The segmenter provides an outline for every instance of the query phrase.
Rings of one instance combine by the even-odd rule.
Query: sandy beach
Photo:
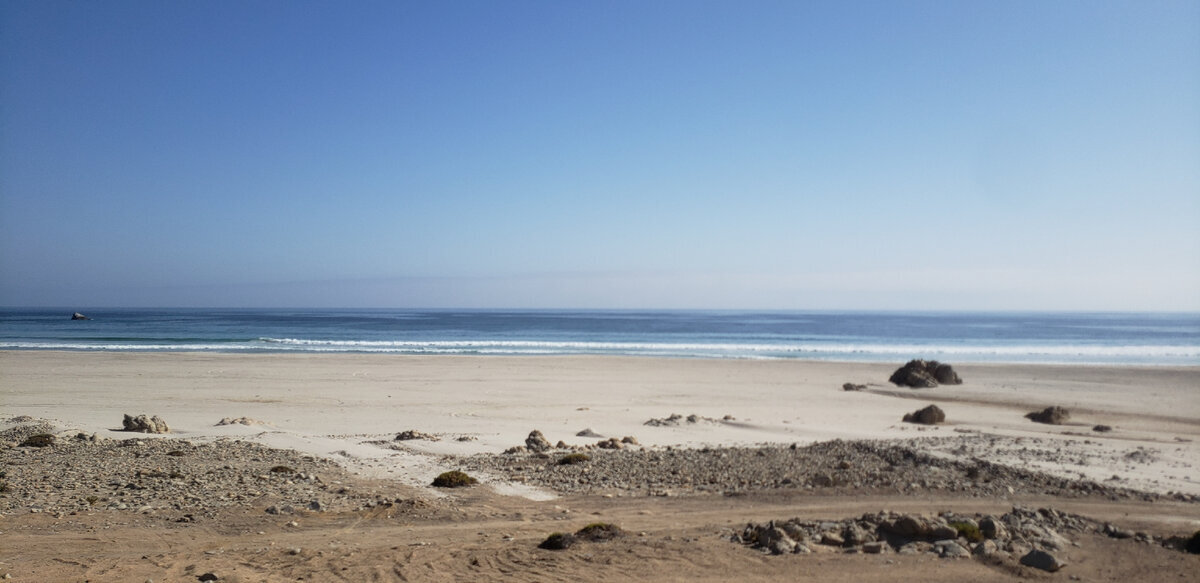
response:
[[[965,383],[919,390],[888,384],[894,364],[567,356],[547,357],[36,352],[0,351],[0,429],[44,421],[64,444],[81,432],[92,443],[33,448],[4,443],[7,481],[0,570],[18,580],[193,580],[210,571],[227,580],[431,580],[730,579],[892,580],[902,578],[1005,580],[1033,576],[1136,580],[1151,571],[1173,580],[1196,571],[1198,557],[1145,541],[1137,543],[1083,529],[1063,552],[1069,566],[1051,575],[1001,559],[947,560],[921,554],[834,552],[815,542],[812,555],[771,556],[728,540],[748,523],[795,517],[837,521],[873,512],[1004,514],[1014,506],[1051,507],[1164,540],[1200,529],[1200,367],[1112,367],[954,364]],[[170,440],[197,449],[194,464],[229,443],[295,452],[291,464],[311,464],[323,501],[315,507],[277,512],[296,483],[253,489],[230,473],[232,488],[259,492],[229,504],[160,500],[124,507],[108,493],[67,492],[53,481],[58,467],[90,464],[88,448],[130,439]],[[725,477],[765,475],[749,459],[786,455],[834,455],[811,447],[832,440],[874,443],[842,468],[854,481],[796,470],[785,479]],[[650,489],[637,477],[671,466],[660,457],[678,451],[727,451],[733,462],[704,480],[669,479]],[[547,535],[601,521],[619,524],[629,536],[555,552],[535,548]],[[929,456],[930,479],[906,473],[903,485],[863,470],[895,451]],[[248,449],[206,470],[261,475],[271,454]],[[170,424],[171,434],[156,436],[119,432],[123,414],[157,415]],[[1005,474],[985,488],[982,480],[940,474],[966,464],[1012,468],[1046,477]],[[596,480],[545,468],[570,451],[591,453]],[[441,472],[464,468],[481,484],[457,491],[428,485]],[[903,415],[930,404],[945,410],[946,423],[929,426],[900,422]],[[502,453],[523,444],[533,429],[564,448],[545,453]],[[1054,405],[1067,408],[1072,416],[1062,425],[1033,424],[1024,414]],[[629,436],[621,451],[597,450],[598,441]],[[225,418],[247,418],[249,424],[216,425]],[[426,439],[394,440],[409,429]],[[865,385],[862,391],[843,391],[844,382]],[[623,463],[644,472],[619,474]]]

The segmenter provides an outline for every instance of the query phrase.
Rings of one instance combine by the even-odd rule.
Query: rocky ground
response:
[[[31,419],[0,433],[0,456],[4,460],[0,485],[0,514],[43,512],[56,515],[93,510],[113,510],[170,516],[182,522],[208,516],[223,508],[265,506],[286,514],[294,509],[346,511],[396,501],[379,492],[348,487],[354,479],[337,463],[290,450],[274,449],[246,441],[222,439],[198,444],[188,440],[119,433],[121,440],[88,434],[55,435],[49,423]],[[53,443],[38,447],[27,444],[36,435],[54,435]]]
[[[832,441],[808,445],[677,449],[620,444],[620,449],[561,449],[542,444],[509,454],[441,458],[439,463],[479,477],[484,485],[424,494],[388,481],[365,480],[330,460],[232,439],[201,441],[118,432],[113,437],[59,432],[43,420],[8,419],[11,428],[0,433],[0,523],[12,550],[0,555],[0,571],[29,581],[84,575],[91,580],[194,580],[212,574],[222,580],[290,580],[437,579],[452,571],[477,580],[619,578],[631,559],[656,566],[645,573],[687,573],[690,580],[722,580],[730,572],[756,573],[761,581],[795,576],[798,558],[761,555],[887,555],[886,563],[821,563],[822,574],[866,574],[864,581],[916,577],[937,580],[1022,577],[1061,569],[1116,581],[1153,567],[1173,578],[1195,570],[1186,533],[1156,525],[1157,532],[1114,523],[1126,508],[1165,507],[1156,514],[1196,516],[1197,497],[1183,494],[1166,495],[990,463],[972,456],[989,438],[967,435],[882,442]],[[537,548],[551,532],[584,531],[602,520],[623,532],[611,541],[594,541],[564,550]],[[507,481],[553,491],[563,498],[543,503],[497,495],[487,486]],[[763,512],[786,511],[823,499],[830,512],[763,522]],[[977,513],[1010,498],[1047,500],[1044,507]],[[935,568],[921,561],[974,557],[976,567]],[[67,554],[40,545],[50,533],[79,547]],[[1106,520],[1054,509],[1058,504],[1103,510]],[[377,446],[391,448],[432,435],[405,434],[403,439],[379,440]]]
[[[1165,496],[1126,488],[1114,484],[1066,478],[988,462],[977,458],[933,455],[931,451],[973,451],[981,438],[969,435],[940,438],[920,438],[898,442],[832,441],[803,446],[776,446],[687,449],[648,449],[594,450],[583,453],[588,459],[574,463],[564,463],[565,456],[581,453],[565,450],[495,456],[487,455],[442,460],[445,465],[457,463],[467,470],[493,473],[506,479],[563,493],[625,493],[659,495],[718,493],[729,495],[766,489],[893,493],[952,493],[970,497],[993,498],[1020,495],[1155,500]],[[1188,502],[1200,502],[1200,497],[1174,493],[1166,498]]]

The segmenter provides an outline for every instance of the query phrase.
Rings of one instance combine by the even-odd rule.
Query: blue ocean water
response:
[[[790,359],[890,362],[921,358],[958,362],[1085,363],[1093,364],[1200,365],[1200,313],[1057,313],[660,311],[313,309],[85,309],[91,320],[72,322],[70,309],[4,309],[0,311],[0,350],[283,352],[348,352],[418,354],[512,354],[523,355],[604,354],[676,357]]]

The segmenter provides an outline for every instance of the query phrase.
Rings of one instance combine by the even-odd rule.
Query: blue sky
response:
[[[1200,310],[1200,4],[1193,2],[306,2],[17,2],[0,3],[0,305],[108,306],[541,307]]]

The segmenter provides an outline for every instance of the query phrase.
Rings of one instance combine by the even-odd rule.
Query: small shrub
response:
[[[274,473],[283,474],[294,474],[295,470],[293,468],[283,465],[278,465],[270,469],[270,472]]]
[[[586,526],[575,533],[575,536],[580,539],[595,542],[605,541],[622,536],[624,532],[621,528],[613,524],[607,523],[594,523]]]
[[[99,500],[100,499],[96,496],[92,495],[86,497],[85,500],[89,505],[90,506],[95,505]]]
[[[442,473],[434,479],[432,484],[434,487],[451,488],[465,487],[476,484],[477,480],[463,472],[455,470]]]
[[[586,462],[591,460],[591,457],[585,453],[570,453],[559,459],[558,464],[561,465],[572,465]]]
[[[982,542],[984,538],[983,534],[977,526],[968,522],[952,522],[948,525],[956,530],[961,537],[965,538],[969,541],[975,543]]]
[[[37,434],[29,437],[22,442],[19,446],[26,447],[45,447],[54,445],[55,441],[55,436],[50,434]]]
[[[538,545],[538,548],[550,550],[564,550],[575,544],[576,540],[574,535],[567,533],[562,533],[556,532],[548,536],[543,542]]]
[[[10,491],[10,487],[8,483],[5,481],[0,481],[0,493],[7,493]]]

